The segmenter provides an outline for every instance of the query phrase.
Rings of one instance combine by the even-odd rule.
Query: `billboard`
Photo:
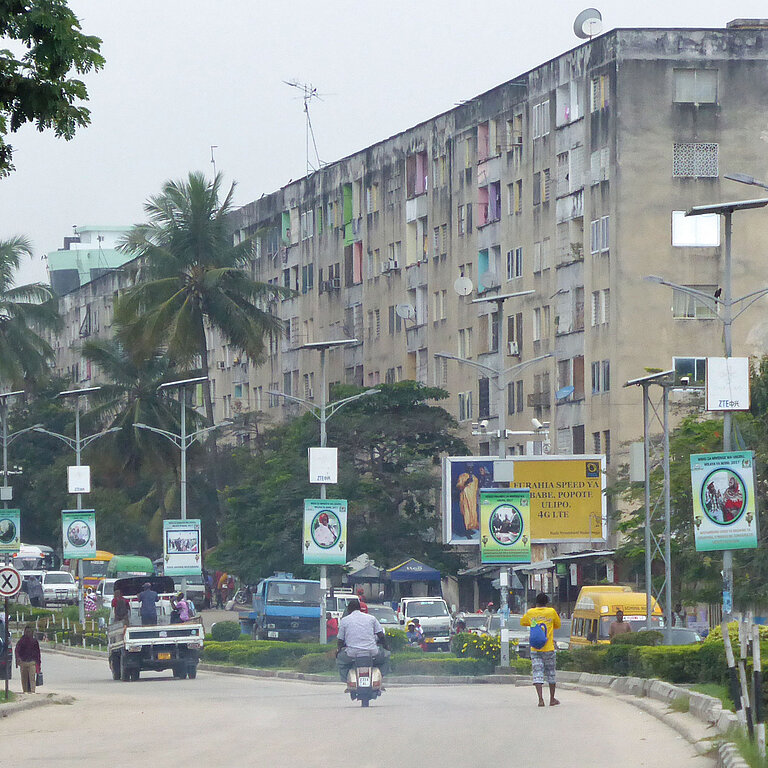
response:
[[[530,494],[528,489],[515,488],[513,489],[481,489],[480,494],[480,543],[481,563],[488,564],[530,563],[531,559],[530,514]]]
[[[20,510],[16,509],[0,509],[0,554],[7,554],[19,552],[20,547]]]
[[[201,524],[199,519],[171,519],[163,521],[163,571],[166,576],[178,576],[199,575],[202,569],[201,550]]]
[[[607,535],[607,514],[605,494],[605,457],[601,455],[569,456],[518,456],[501,461],[498,457],[446,457],[443,464],[443,528],[444,542],[451,545],[479,544],[480,491],[485,488],[503,488],[507,487],[528,488],[530,492],[531,543],[563,542],[604,542]],[[514,463],[514,482],[497,483],[493,482],[494,466],[502,461]]]
[[[93,558],[96,554],[96,533],[95,510],[63,510],[62,518],[63,559],[72,559]]]
[[[347,524],[347,500],[305,499],[304,504],[303,543],[302,547],[305,564],[315,564],[326,565],[346,563]]]
[[[704,551],[757,548],[758,529],[754,485],[754,454],[750,451],[690,455],[695,543],[697,551]]]
[[[749,358],[724,357],[718,358],[712,357],[706,359],[706,410],[711,411],[721,411],[750,410]]]

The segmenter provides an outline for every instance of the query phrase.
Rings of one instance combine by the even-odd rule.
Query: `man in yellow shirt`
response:
[[[521,625],[531,627],[542,623],[546,629],[546,641],[541,648],[530,647],[530,651],[532,666],[532,679],[538,695],[538,707],[544,707],[543,688],[545,680],[549,684],[550,696],[550,707],[561,703],[555,698],[556,680],[556,674],[555,649],[553,637],[554,630],[560,628],[561,624],[560,618],[556,610],[548,606],[549,599],[546,594],[540,592],[535,601],[536,607],[529,609],[520,619]]]

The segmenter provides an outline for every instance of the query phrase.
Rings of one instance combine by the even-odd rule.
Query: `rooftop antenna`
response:
[[[300,91],[302,95],[303,105],[305,116],[306,169],[307,177],[312,172],[319,170],[323,164],[319,156],[317,146],[310,115],[309,104],[313,98],[322,99],[317,90],[312,84],[302,83],[295,79],[290,81],[282,81],[286,84]],[[317,165],[316,169],[310,162],[310,137]]]
[[[595,36],[600,34],[602,30],[602,16],[599,10],[592,8],[587,8],[578,14],[574,22],[573,32],[579,39],[590,40]]]
[[[215,180],[217,172],[214,151],[219,145],[210,145],[211,153],[211,163],[213,167],[213,175]]]

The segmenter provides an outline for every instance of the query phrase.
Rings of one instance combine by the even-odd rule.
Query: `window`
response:
[[[716,104],[718,95],[718,69],[674,69],[674,102],[679,103],[710,104]]]
[[[514,415],[516,412],[516,400],[515,396],[516,390],[516,382],[509,382],[507,386],[507,411],[509,415]]]
[[[458,205],[458,235],[463,236],[466,230],[465,227],[465,209],[464,205]]]
[[[541,308],[535,308],[533,312],[533,320],[532,337],[534,342],[541,340],[542,336],[542,312]]]
[[[447,290],[442,290],[433,292],[433,312],[432,314],[434,322],[437,322],[446,319],[446,312]]]
[[[519,413],[523,411],[524,407],[523,399],[524,397],[523,380],[519,380],[515,383],[516,385],[516,402],[517,412]]]
[[[718,151],[719,147],[718,143],[673,143],[673,177],[715,178],[719,177]]]
[[[675,378],[679,380],[682,377],[688,377],[691,385],[703,385],[705,381],[706,365],[706,358],[698,357],[673,357],[673,367],[675,371]]]
[[[573,294],[574,298],[573,321],[573,331],[584,331],[584,287],[575,287]]]
[[[610,430],[603,431],[603,451],[605,455],[606,459],[606,465],[610,464],[611,453],[611,449]]]
[[[536,172],[533,177],[533,205],[535,206],[540,204],[542,199],[541,188],[542,190],[542,184],[541,180],[542,176],[541,172]]]
[[[576,455],[585,453],[585,430],[584,425],[579,425],[572,427],[572,436],[573,454]]]
[[[719,215],[715,213],[695,216],[686,216],[684,211],[672,211],[672,246],[677,247],[715,247],[720,245],[720,224]]]
[[[609,216],[605,216],[591,221],[590,228],[590,251],[592,255],[604,252],[609,250],[609,243],[610,231]]]
[[[314,210],[310,209],[301,213],[300,225],[301,229],[301,239],[305,240],[312,237],[314,234]]]
[[[365,199],[366,213],[369,214],[378,211],[378,185],[374,184],[366,188],[365,193]]]
[[[472,391],[467,392],[462,392],[458,393],[459,412],[458,417],[459,421],[471,420],[473,418],[472,405]]]
[[[544,204],[550,200],[550,169],[544,169],[541,173],[541,200]]]
[[[533,138],[536,139],[548,135],[550,131],[550,103],[548,99],[533,107]]]
[[[466,328],[464,329],[460,329],[458,333],[458,356],[464,358],[468,359],[472,357],[472,338],[473,328]]]
[[[432,248],[432,252],[433,258],[438,258],[440,251],[440,227],[433,227]]]
[[[447,253],[448,247],[448,224],[441,224],[441,244],[440,255],[444,257]]]
[[[486,377],[481,377],[478,383],[479,387],[478,404],[478,418],[488,418],[490,415],[490,380]]]
[[[428,186],[428,174],[427,170],[428,164],[426,150],[418,153],[408,156],[406,160],[406,181],[407,195],[408,199],[418,196],[427,192]]]
[[[516,314],[511,314],[507,316],[507,338],[509,342],[515,342],[518,346],[519,352],[522,352],[523,346],[523,313],[521,312]]]
[[[518,247],[507,252],[507,280],[519,278],[523,277],[523,251],[522,247]]]
[[[596,394],[609,391],[610,387],[610,362],[606,360],[604,361],[596,361],[591,364],[591,372],[592,394]]]
[[[601,75],[591,80],[590,106],[591,112],[595,112],[604,108],[609,104],[608,79],[607,75]]]
[[[598,432],[592,432],[593,446],[593,454],[600,454],[601,450],[601,434],[598,430]]]
[[[466,230],[467,234],[471,234],[473,226],[473,217],[472,204],[467,202],[466,207]]]
[[[685,287],[696,290],[713,298],[709,301],[705,298],[692,295],[677,289],[673,289],[673,317],[687,319],[712,319],[718,317],[714,296],[717,287],[713,285],[691,285]]]
[[[522,211],[522,180],[518,180],[508,186],[508,211],[510,215],[515,214],[520,214]]]
[[[609,323],[610,307],[609,308],[610,296],[610,289],[602,289],[597,291],[592,291],[591,316],[591,323],[592,327]]]
[[[598,184],[602,181],[608,180],[609,176],[609,148],[605,146],[591,153],[590,158],[590,175],[592,184]]]
[[[602,363],[602,391],[605,392],[610,391],[610,361],[605,359]]]

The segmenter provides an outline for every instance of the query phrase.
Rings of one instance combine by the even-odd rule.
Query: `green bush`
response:
[[[471,633],[461,633],[454,636],[451,641],[451,651],[457,656],[484,660],[490,662],[492,666],[498,665],[500,661],[500,638],[487,635],[478,635]]]
[[[329,650],[327,645],[308,643],[290,643],[275,641],[256,641],[248,639],[227,642],[213,641],[203,647],[201,658],[205,661],[215,662],[242,666],[272,668],[289,667],[294,667],[299,658],[310,653],[323,653]]]
[[[692,646],[674,646],[642,647],[635,649],[632,674],[642,677],[657,678],[673,683],[688,683],[700,680],[701,668],[698,645]]]
[[[222,642],[229,642],[237,640],[241,637],[241,628],[239,622],[229,621],[223,621],[215,623],[211,631],[211,637],[213,641]]]
[[[652,646],[660,645],[663,639],[663,633],[656,630],[651,631],[631,632],[614,636],[609,643],[612,645]]]
[[[389,646],[392,652],[400,651],[408,646],[406,632],[402,630],[393,628],[385,628],[385,634],[388,640]]]
[[[301,672],[308,673],[322,673],[336,670],[335,655],[335,651],[329,651],[324,653],[310,653],[299,658],[296,664],[296,669]]]
[[[487,674],[493,671],[493,663],[486,659],[474,658],[457,658],[449,656],[426,655],[422,653],[420,657],[412,654],[393,654],[391,660],[393,674],[400,675],[476,675]]]
[[[10,603],[8,614],[13,622],[18,614],[20,621],[33,621],[37,618],[49,618],[54,616],[54,612],[48,609],[40,608],[26,605]]]

